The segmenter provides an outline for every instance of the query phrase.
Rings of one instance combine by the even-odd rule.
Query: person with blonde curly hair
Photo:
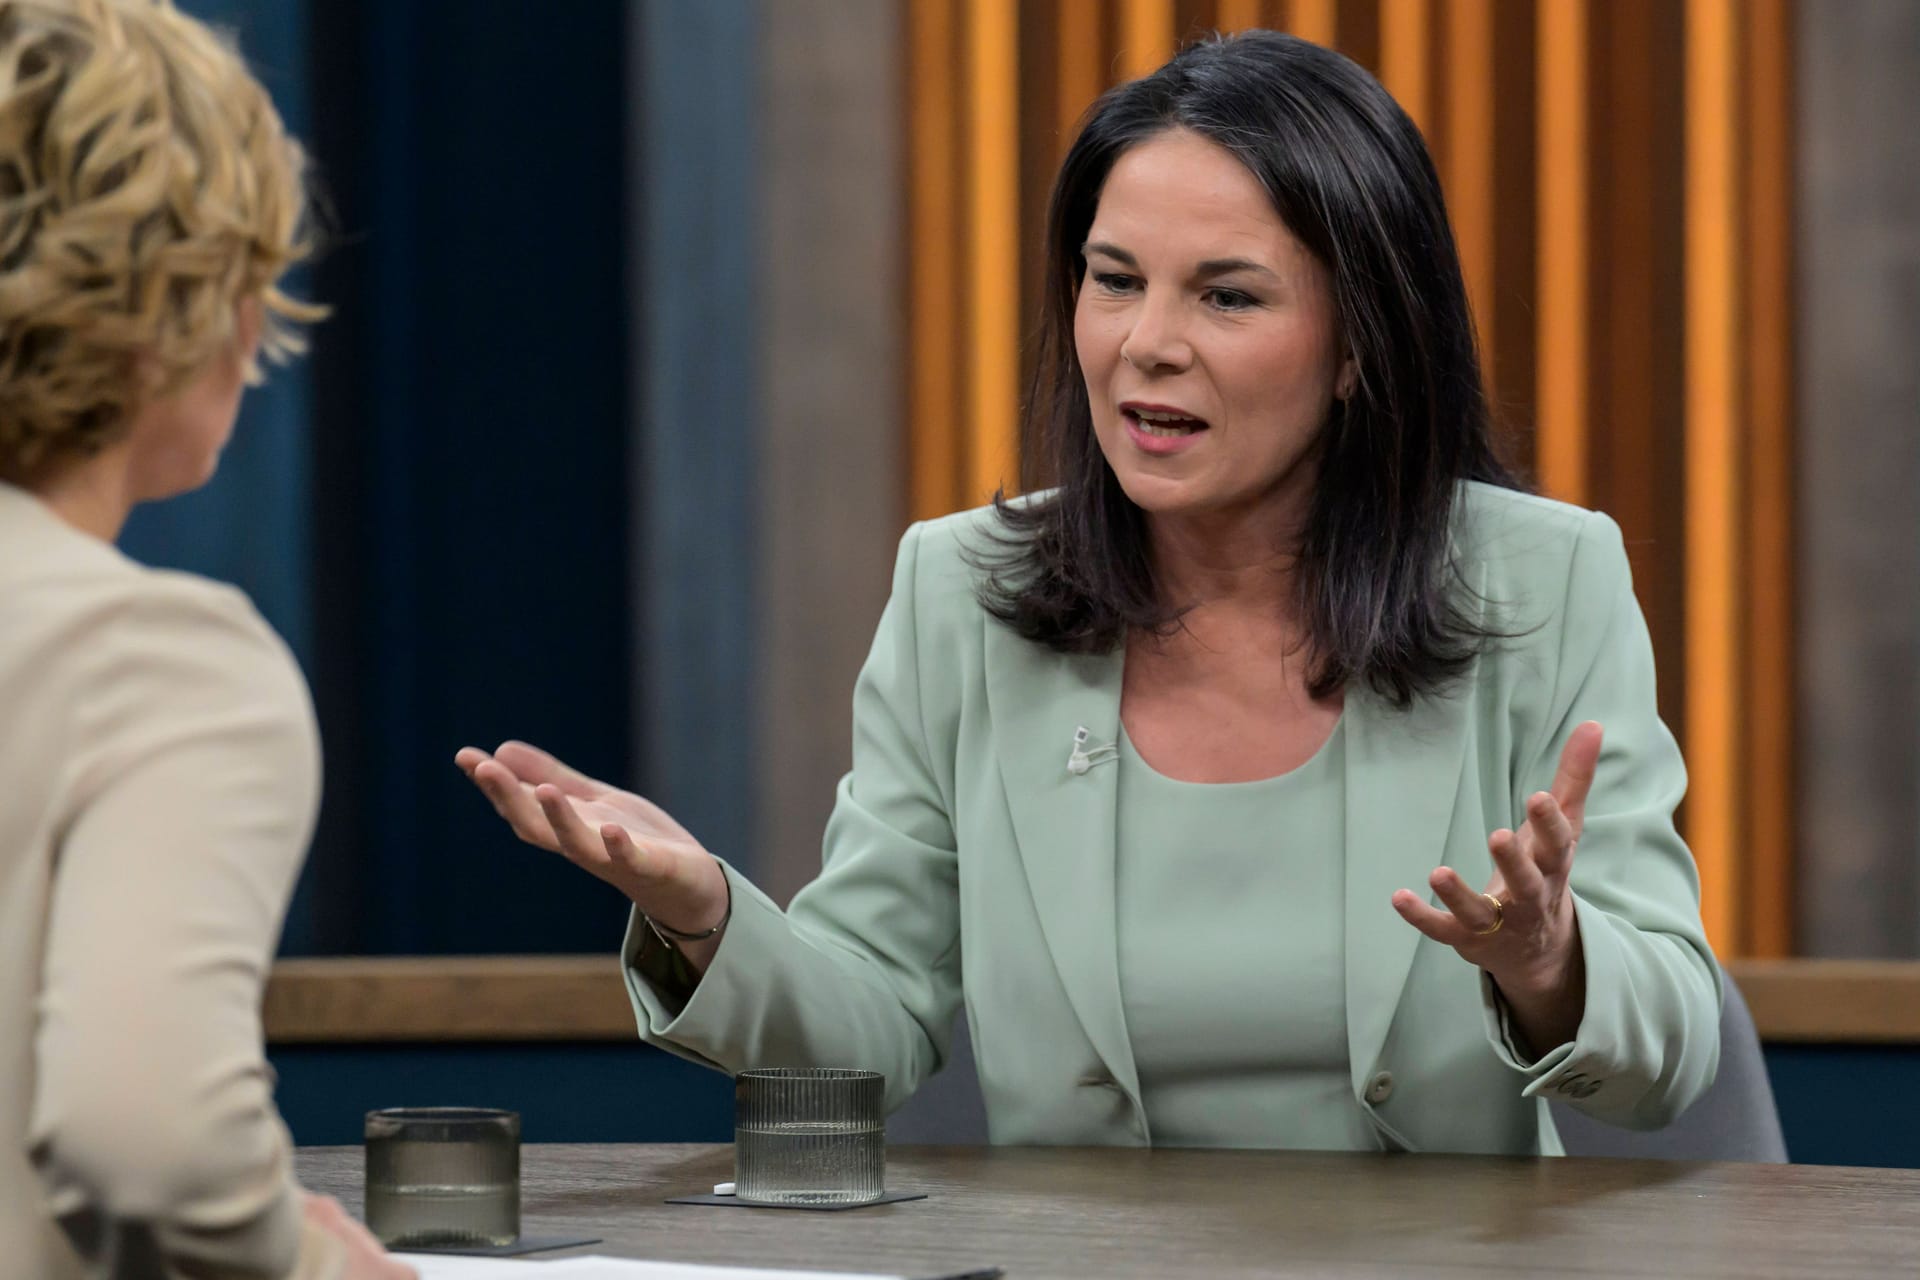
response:
[[[196,489],[212,476],[261,352],[281,358],[299,349],[297,326],[322,312],[281,292],[277,281],[307,253],[302,157],[261,87],[229,44],[164,0],[0,0],[0,704],[8,727],[0,746],[0,1135],[0,1253],[7,1276],[168,1275],[398,1280],[412,1275],[333,1201],[304,1193],[292,1175],[290,1138],[275,1109],[259,1014],[264,981],[316,813],[318,737],[307,691],[290,653],[240,592],[190,575],[143,569],[112,546],[133,506]]]

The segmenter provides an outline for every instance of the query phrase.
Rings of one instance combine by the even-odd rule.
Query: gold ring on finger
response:
[[[1473,929],[1473,933],[1478,936],[1488,936],[1498,932],[1504,923],[1504,903],[1500,898],[1492,894],[1483,892],[1479,895],[1492,906],[1494,913],[1492,922],[1484,928]]]

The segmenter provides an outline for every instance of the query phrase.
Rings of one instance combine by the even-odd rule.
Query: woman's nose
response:
[[[1123,360],[1138,370],[1149,373],[1174,371],[1183,368],[1191,359],[1191,349],[1184,336],[1181,320],[1175,307],[1149,299],[1142,301],[1134,323],[1122,345],[1120,353]]]

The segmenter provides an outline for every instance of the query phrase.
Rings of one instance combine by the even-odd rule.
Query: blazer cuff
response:
[[[1573,1040],[1551,1047],[1534,1058],[1526,1055],[1511,1009],[1486,971],[1479,973],[1483,1023],[1489,1043],[1497,1057],[1523,1079],[1522,1097],[1545,1095],[1576,1103],[1600,1093],[1619,1066],[1619,1029],[1604,1026],[1605,1018],[1596,1018],[1596,992],[1618,990],[1624,979],[1624,960],[1613,922],[1573,894],[1585,969],[1585,1007]]]
[[[702,1065],[731,1073],[745,1066],[734,1061],[728,1047],[742,1041],[739,1012],[757,1005],[764,959],[776,946],[776,939],[789,930],[782,910],[725,861],[717,858],[728,881],[733,903],[731,918],[707,970],[689,985],[685,980],[692,976],[677,953],[663,947],[637,908],[631,912],[622,946],[622,969],[641,1039]]]

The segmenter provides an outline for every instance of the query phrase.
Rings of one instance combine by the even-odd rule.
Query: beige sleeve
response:
[[[286,649],[238,594],[198,583],[168,582],[119,617],[77,708],[87,750],[74,785],[80,800],[59,847],[35,1045],[36,1085],[29,1135],[31,1158],[61,1221],[101,1220],[144,1230],[169,1275],[200,1277],[317,1277],[338,1272],[338,1250],[304,1224],[288,1134],[273,1104],[260,1018],[264,981],[311,830],[318,798],[318,742],[305,684]]]

